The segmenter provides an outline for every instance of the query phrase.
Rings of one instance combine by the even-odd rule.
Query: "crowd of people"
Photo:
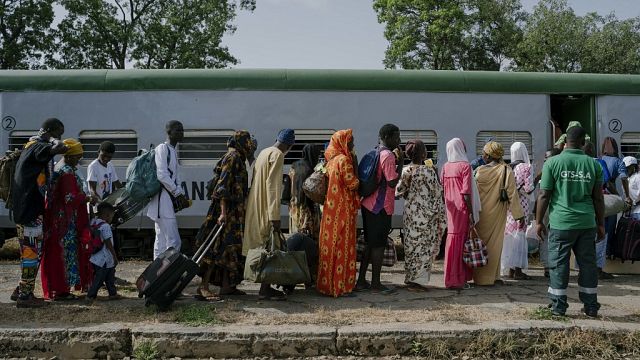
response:
[[[405,285],[409,291],[426,291],[435,258],[446,232],[444,255],[444,284],[447,289],[459,290],[502,283],[502,279],[527,280],[529,247],[526,234],[534,230],[541,241],[540,254],[549,283],[552,313],[562,315],[566,312],[570,251],[574,252],[580,269],[579,290],[586,315],[597,316],[597,279],[611,276],[603,272],[607,241],[618,217],[604,218],[603,192],[614,192],[613,180],[621,177],[626,200],[634,206],[630,214],[640,219],[640,179],[635,158],[620,158],[615,140],[606,138],[600,159],[594,162],[584,128],[572,125],[556,147],[546,153],[543,169],[536,173],[524,143],[516,142],[510,148],[510,163],[505,162],[505,148],[493,140],[484,145],[481,158],[470,162],[465,143],[457,137],[446,143],[447,162],[438,170],[428,158],[424,142],[410,139],[402,148],[399,128],[391,123],[380,127],[376,158],[375,191],[362,197],[352,129],[335,131],[323,153],[317,145],[305,145],[300,159],[292,164],[288,174],[291,181],[283,184],[284,158],[295,142],[295,131],[287,128],[278,133],[274,144],[255,154],[259,144],[248,131],[238,130],[229,138],[225,155],[215,164],[208,189],[212,201],[195,241],[199,246],[217,224],[223,231],[205,256],[196,297],[206,301],[220,301],[223,297],[247,295],[237,287],[243,280],[245,260],[249,250],[265,246],[274,233],[281,233],[281,205],[283,190],[290,190],[288,249],[305,250],[313,279],[306,286],[331,297],[354,296],[354,292],[396,293],[397,289],[382,283],[381,272],[397,199],[404,199],[402,235],[405,252]],[[76,139],[61,140],[65,127],[59,119],[47,119],[39,133],[26,144],[15,169],[14,214],[20,237],[22,278],[12,297],[19,307],[41,307],[47,302],[32,295],[39,265],[45,300],[76,299],[72,290],[86,291],[91,302],[104,283],[111,299],[119,299],[114,282],[117,260],[111,223],[114,207],[101,201],[121,185],[110,161],[116,149],[110,141],[101,144],[98,158],[89,165],[87,180],[80,173],[77,166],[84,148]],[[152,198],[146,213],[155,223],[154,259],[171,247],[181,249],[175,205],[188,203],[181,187],[176,146],[183,140],[184,128],[178,120],[166,124],[167,141],[155,148],[155,159],[161,191]],[[326,173],[327,191],[324,203],[316,203],[305,194],[304,181],[320,168]],[[463,259],[465,244],[471,238],[480,238],[488,253],[485,266],[470,267]],[[272,284],[260,284],[259,297],[264,300],[285,300],[290,287],[279,290]],[[357,213],[361,213],[364,244],[357,269]],[[94,232],[106,245],[91,253],[85,245]],[[97,212],[88,211],[87,202],[96,205]],[[64,155],[55,165],[52,161],[57,154]],[[532,197],[538,187],[539,198]],[[220,289],[212,292],[210,284]]]

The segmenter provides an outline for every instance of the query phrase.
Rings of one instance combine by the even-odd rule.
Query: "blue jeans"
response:
[[[105,284],[109,294],[109,296],[113,296],[117,295],[117,292],[115,284],[115,267],[107,268],[106,265],[102,267],[92,264],[94,269],[94,279],[90,288],[87,294],[87,297],[92,299],[96,297],[99,289],[102,287],[103,283]]]

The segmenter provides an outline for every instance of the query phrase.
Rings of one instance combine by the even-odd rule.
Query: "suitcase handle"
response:
[[[213,244],[215,240],[220,234],[224,227],[224,223],[220,225],[216,224],[211,230],[207,236],[206,239],[200,247],[193,256],[192,259],[198,265],[202,260]]]

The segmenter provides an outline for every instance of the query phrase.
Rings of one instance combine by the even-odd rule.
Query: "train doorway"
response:
[[[573,121],[578,121],[587,132],[591,139],[592,143],[597,144],[596,134],[597,134],[595,102],[595,97],[591,95],[551,95],[550,99],[551,115],[551,119],[554,124],[554,129],[552,129],[552,140],[551,145],[554,145],[558,139],[566,130],[569,123]]]

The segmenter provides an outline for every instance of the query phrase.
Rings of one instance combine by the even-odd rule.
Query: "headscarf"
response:
[[[303,147],[302,152],[302,160],[306,161],[308,166],[312,169],[314,169],[317,164],[319,160],[320,155],[320,151],[318,146],[314,144],[307,144]]]
[[[615,139],[611,137],[606,137],[604,140],[602,148],[602,153],[603,157],[605,155],[615,157],[619,157],[618,146],[618,145]]]
[[[77,140],[72,138],[69,138],[62,141],[67,148],[67,150],[64,155],[67,156],[82,155],[83,153],[83,148],[81,143]]]
[[[454,138],[448,142],[446,146],[447,161],[452,163],[457,162],[469,162],[466,151],[465,143],[460,139],[458,138]]]
[[[340,130],[334,133],[331,138],[330,142],[325,152],[325,158],[327,162],[339,155],[344,155],[351,159],[351,154],[349,150],[348,143],[353,140],[352,129],[348,129],[344,130]]]
[[[494,141],[490,141],[492,142],[489,142],[484,146],[483,151],[492,158],[497,160],[501,160],[503,158],[504,154],[504,150],[503,146],[499,143]]]
[[[405,152],[408,158],[413,162],[415,162],[417,156],[422,153],[426,155],[426,148],[424,144],[421,140],[417,139],[413,140],[411,140],[406,143],[405,148]]]
[[[238,130],[228,139],[227,143],[227,147],[233,148],[246,158],[250,154],[252,150],[253,145],[251,141],[251,136],[249,132],[245,130]]]
[[[291,146],[295,143],[295,131],[292,129],[286,128],[288,129],[281,129],[277,136],[277,141],[283,144]]]
[[[524,164],[530,165],[531,163],[529,155],[525,144],[521,142],[516,142],[512,144],[510,149],[511,161],[512,163],[519,162],[526,163]]]

